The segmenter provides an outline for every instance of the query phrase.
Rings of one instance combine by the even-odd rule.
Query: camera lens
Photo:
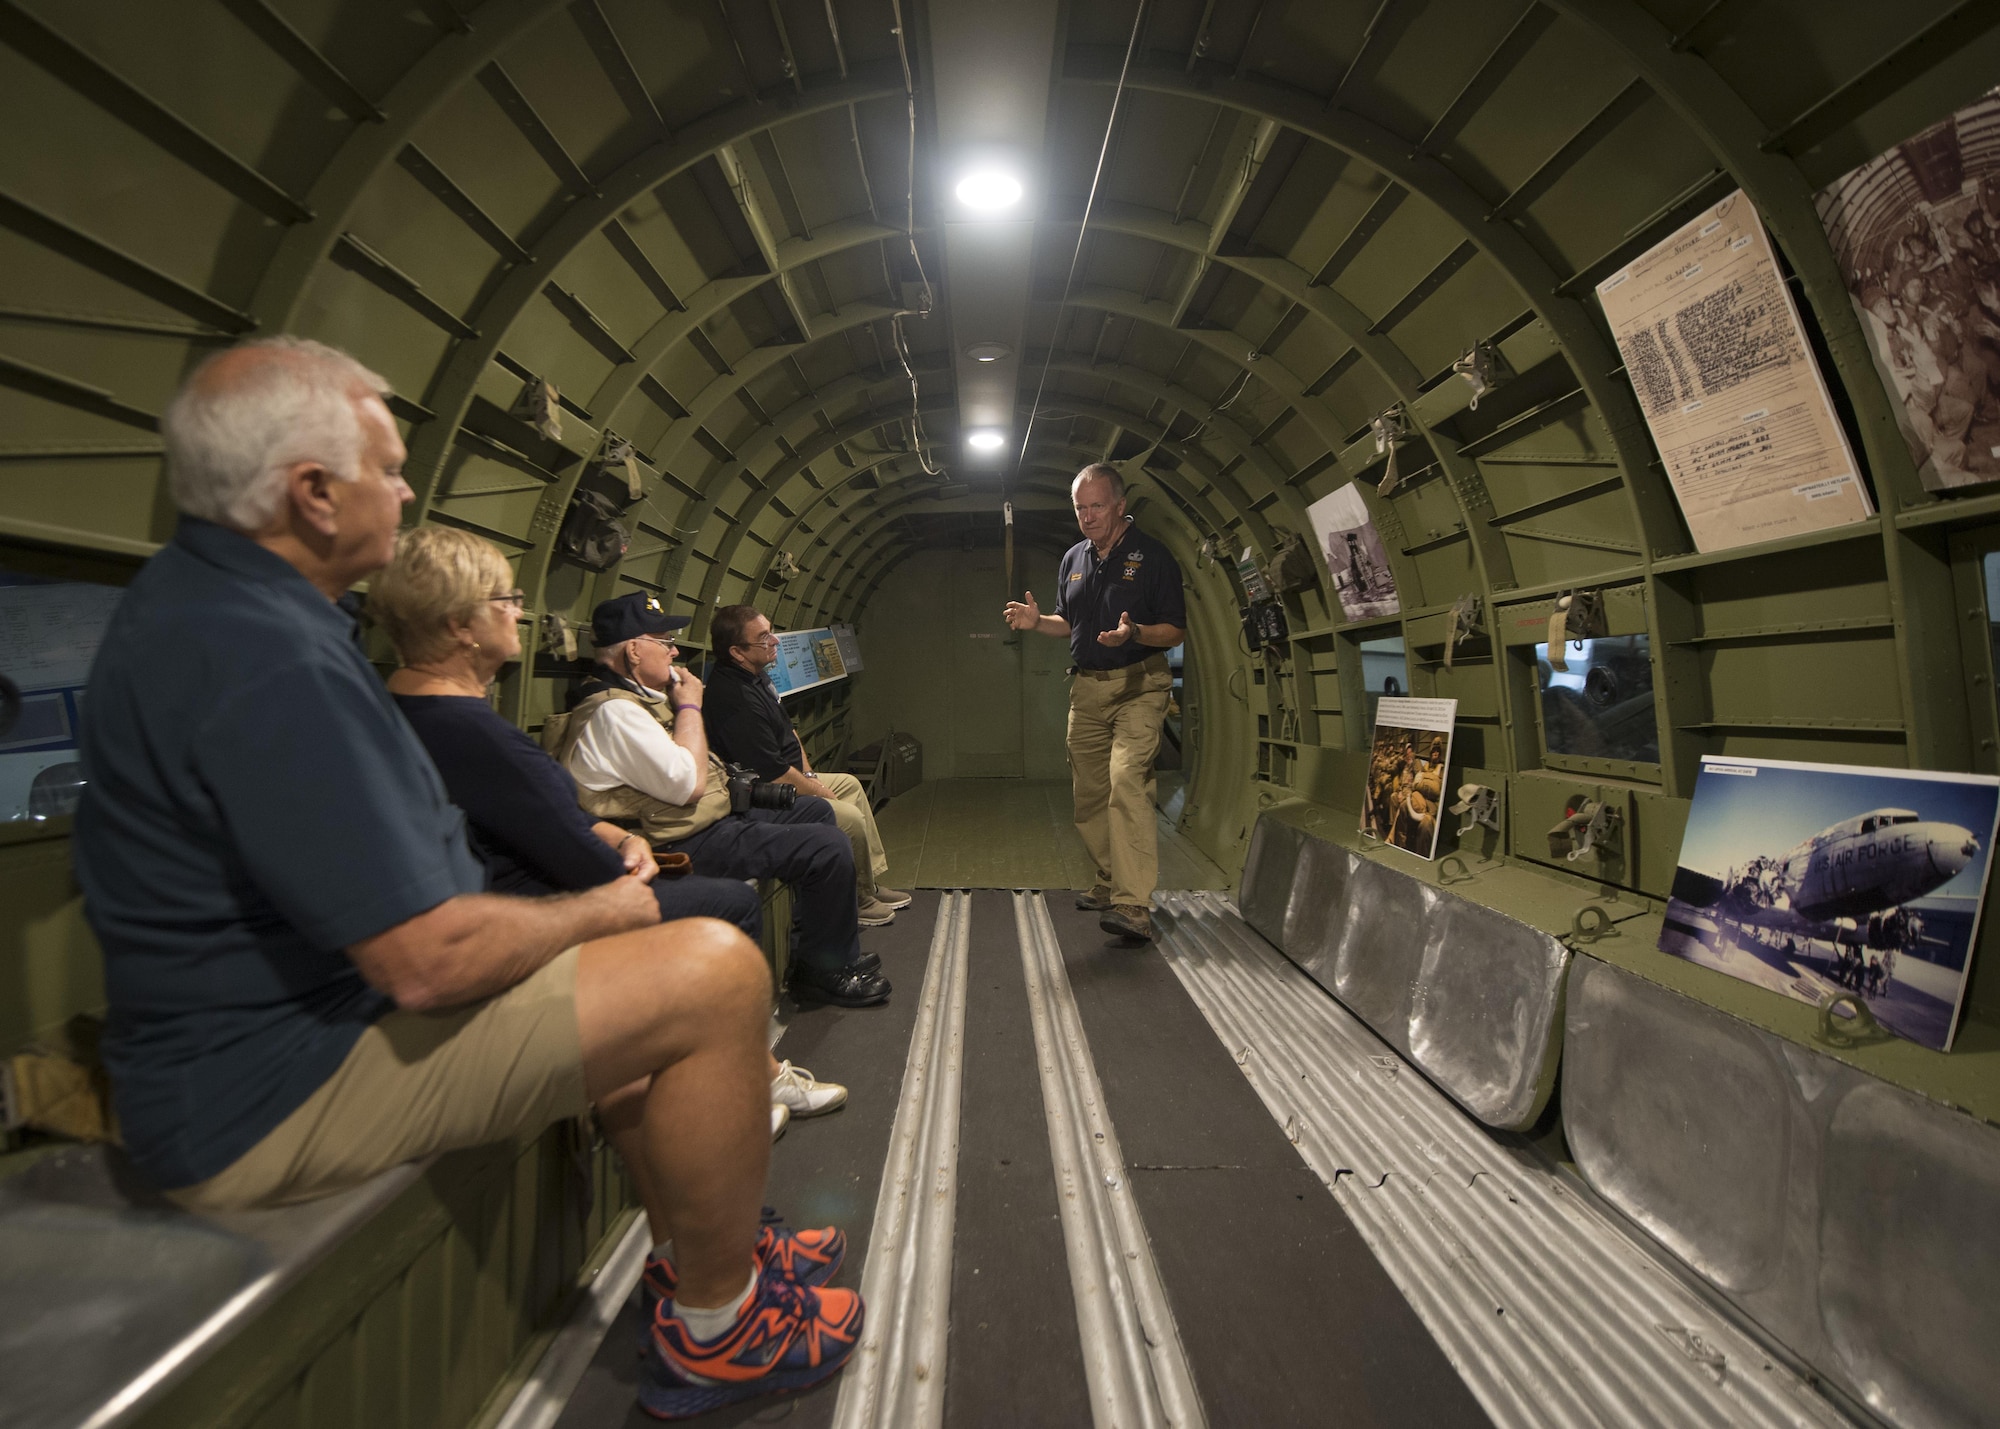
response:
[[[797,789],[787,784],[759,781],[751,786],[751,807],[772,810],[784,810],[792,808],[797,798]]]

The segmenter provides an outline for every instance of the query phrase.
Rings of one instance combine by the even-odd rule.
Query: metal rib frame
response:
[[[1529,1153],[1495,1141],[1343,1007],[1247,926],[1229,901],[1212,894],[1162,894],[1159,945],[1170,966],[1309,1167],[1318,1174],[1497,1426],[1837,1426],[1849,1423],[1832,1405]]]
[[[953,1255],[971,893],[951,890],[942,895],[896,1117],[870,1234],[870,1251],[861,1284],[868,1313],[862,1340],[844,1372],[833,1419],[835,1429],[920,1429],[942,1423]]]
[[[1046,904],[1038,892],[1016,892],[1015,914],[1067,1254],[1094,1420],[1099,1429],[1206,1429],[1205,1413],[1132,1190]]]

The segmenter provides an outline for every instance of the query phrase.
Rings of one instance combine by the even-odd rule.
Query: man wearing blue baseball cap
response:
[[[697,871],[708,876],[783,879],[795,891],[790,988],[798,1000],[858,1007],[886,1003],[892,986],[879,972],[879,960],[859,950],[853,853],[826,801],[802,796],[786,808],[752,808],[732,814],[727,769],[710,750],[702,712],[705,688],[691,672],[674,664],[677,646],[672,633],[691,623],[688,616],[669,614],[655,594],[636,592],[601,602],[592,613],[597,669],[579,687],[570,712],[552,718],[543,730],[544,745],[576,778],[582,808],[601,819],[636,822],[657,850],[688,853]]]

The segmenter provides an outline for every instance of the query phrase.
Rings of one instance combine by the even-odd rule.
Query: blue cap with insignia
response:
[[[601,649],[645,635],[660,635],[686,627],[691,623],[691,616],[667,614],[657,594],[634,592],[600,602],[593,610],[591,631],[594,644]]]

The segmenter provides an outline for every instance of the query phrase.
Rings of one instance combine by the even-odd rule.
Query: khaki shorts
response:
[[[578,950],[571,947],[516,987],[476,1005],[438,1013],[392,1012],[365,1031],[332,1077],[258,1144],[214,1178],[167,1194],[187,1210],[217,1211],[288,1204],[346,1189],[396,1165],[435,1153],[526,1135],[587,1108],[575,999]]]

